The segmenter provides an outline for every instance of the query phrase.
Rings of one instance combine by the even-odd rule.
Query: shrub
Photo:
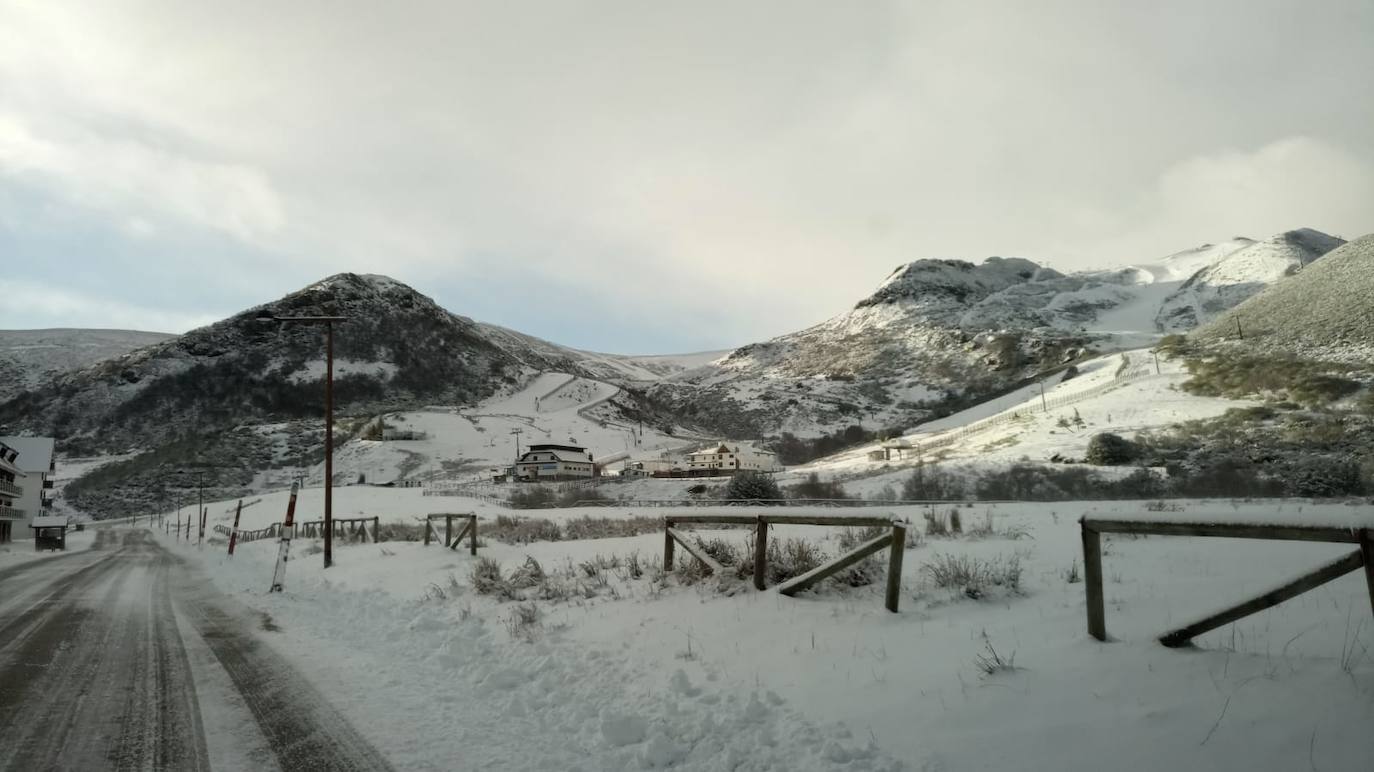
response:
[[[958,591],[967,597],[975,600],[985,598],[995,588],[1014,594],[1019,594],[1022,569],[1019,556],[1013,554],[1010,558],[998,557],[989,560],[965,555],[936,554],[921,568],[937,587]]]
[[[805,481],[791,487],[789,492],[792,498],[807,499],[848,499],[848,495],[841,484],[833,481],[821,481],[817,473],[811,472]]]
[[[1103,466],[1117,466],[1131,463],[1141,457],[1141,450],[1138,445],[1116,434],[1103,432],[1093,436],[1089,441],[1085,457],[1086,463]]]
[[[936,466],[919,463],[905,482],[902,489],[902,499],[909,501],[948,501],[960,499],[966,495],[963,482],[959,477]]]
[[[731,500],[752,500],[756,501],[777,500],[782,499],[782,494],[777,483],[772,476],[762,472],[751,470],[737,472],[732,478],[726,488],[725,498]]]
[[[557,499],[556,494],[546,486],[537,484],[526,484],[511,494],[509,501],[510,507],[518,509],[529,509],[548,508],[554,506]]]
[[[1362,471],[1358,463],[1349,459],[1309,458],[1298,461],[1287,476],[1288,494],[1299,497],[1324,498],[1363,494],[1365,490]]]
[[[541,620],[542,614],[538,606],[532,603],[524,603],[514,606],[506,622],[506,627],[512,638],[530,643],[534,642],[538,638],[542,628]]]
[[[1353,394],[1361,388],[1360,383],[1346,378],[1327,374],[1317,374],[1302,377],[1289,387],[1288,394],[1293,400],[1306,405],[1323,405]]]
[[[470,575],[470,583],[479,594],[490,595],[495,595],[504,599],[511,599],[515,597],[514,588],[504,579],[499,563],[489,558],[482,557],[478,561]]]
[[[829,558],[824,552],[805,540],[796,538],[770,539],[767,545],[767,563],[766,580],[771,586],[808,572],[825,563]],[[753,576],[753,544],[752,539],[746,542],[735,571],[736,576],[742,578]]]

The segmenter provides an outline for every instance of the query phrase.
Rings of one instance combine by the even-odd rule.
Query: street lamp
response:
[[[332,564],[332,460],[333,441],[332,437],[333,395],[333,333],[334,323],[346,321],[348,317],[336,316],[298,316],[292,317],[274,316],[274,320],[280,322],[318,324],[325,324],[326,332],[325,422],[325,483],[324,506],[324,567],[329,568]]]

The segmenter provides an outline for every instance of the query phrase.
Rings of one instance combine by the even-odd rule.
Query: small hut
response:
[[[30,527],[34,533],[34,540],[36,552],[46,549],[65,551],[65,536],[69,521],[63,516],[41,516],[33,518]]]

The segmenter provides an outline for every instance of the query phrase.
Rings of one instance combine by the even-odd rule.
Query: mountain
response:
[[[0,405],[0,419],[15,430],[56,435],[70,453],[112,452],[151,447],[248,425],[319,417],[324,369],[324,332],[318,325],[279,323],[275,316],[341,315],[348,319],[335,325],[335,402],[340,415],[426,404],[466,404],[515,387],[540,372],[555,371],[591,377],[648,373],[637,365],[586,355],[450,313],[410,287],[386,277],[339,274],[216,323],[59,376]]]
[[[870,429],[902,429],[938,412],[1002,391],[1088,354],[1149,345],[1164,333],[1186,328],[1247,298],[1290,272],[1289,265],[1307,265],[1341,240],[1304,228],[1259,243],[1242,237],[1173,254],[1158,261],[1115,269],[1063,273],[1022,258],[991,257],[980,264],[959,260],[919,260],[895,269],[875,291],[850,310],[811,328],[740,348],[712,363],[669,378],[649,389],[652,395],[707,430],[735,429],[740,436],[761,436],[785,432],[812,437],[858,424]]]
[[[0,330],[0,403],[23,391],[34,388],[62,373],[81,368],[175,336],[163,333],[122,330],[89,329]]]
[[[1189,338],[1205,344],[1228,344],[1252,352],[1294,355],[1309,359],[1374,363],[1374,233],[1345,244],[1294,274],[1279,281],[1194,332]]]
[[[1211,320],[1286,276],[1296,273],[1323,255],[1345,243],[1342,239],[1309,229],[1300,229],[1283,233],[1261,242],[1251,243],[1222,257],[1194,274],[1163,302],[1156,319],[1160,329],[1167,332],[1185,331]]]

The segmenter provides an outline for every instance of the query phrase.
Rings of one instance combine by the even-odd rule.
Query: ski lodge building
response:
[[[520,456],[515,465],[515,476],[518,481],[540,482],[547,481],[551,482],[593,478],[599,475],[599,469],[593,461],[592,454],[584,448],[572,445],[546,444],[534,444]]]
[[[723,442],[717,446],[688,454],[686,471],[688,476],[715,476],[732,475],[740,471],[749,470],[767,472],[781,471],[775,453],[745,445],[730,446]]]

